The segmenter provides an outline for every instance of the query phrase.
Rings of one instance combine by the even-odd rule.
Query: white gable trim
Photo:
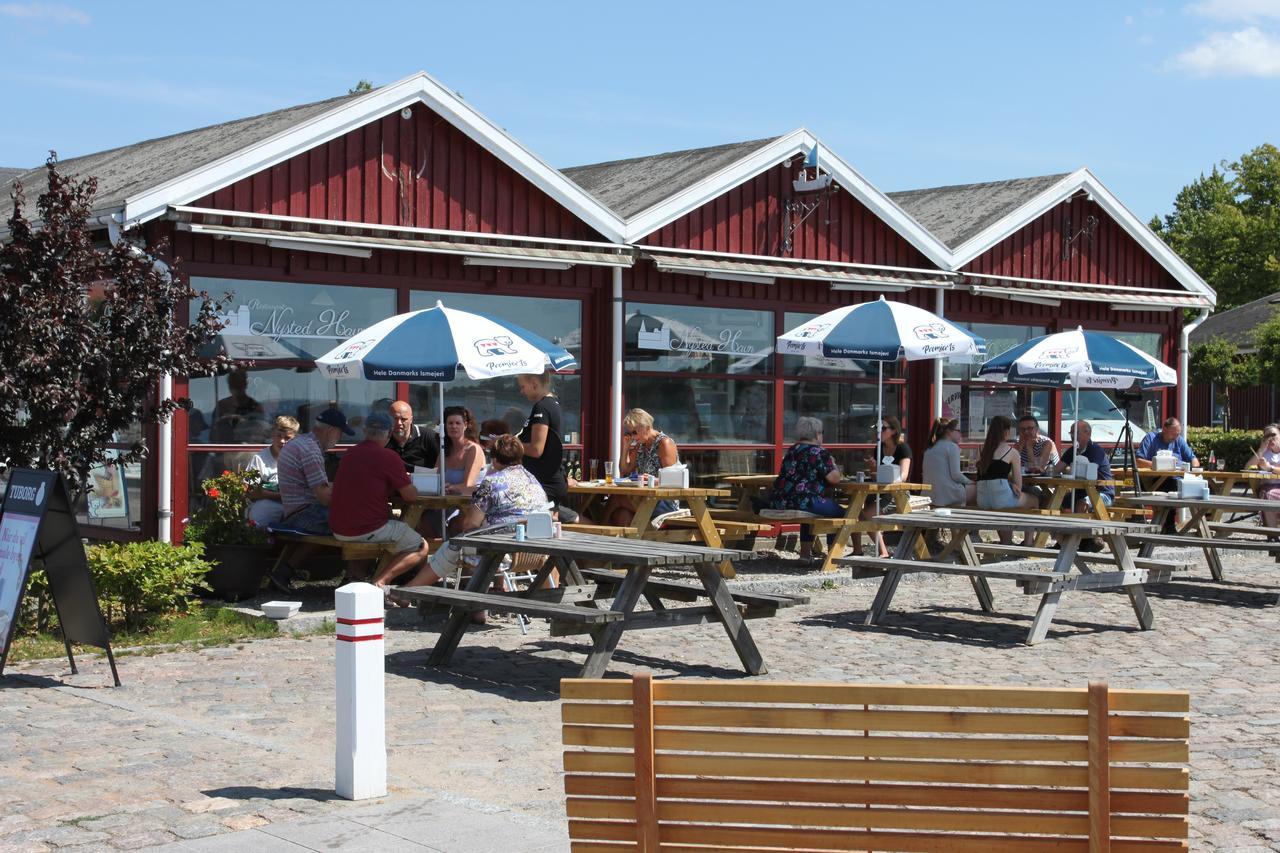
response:
[[[626,223],[626,240],[633,243],[667,225],[787,159],[805,152],[820,141],[808,130],[800,128],[768,144],[678,193],[628,219]],[[827,147],[822,146],[821,162],[840,185],[929,259],[946,270],[949,260],[949,250],[902,209]]]
[[[623,220],[425,72],[419,73],[349,101],[271,137],[125,200],[124,220],[135,224],[161,216],[170,205],[186,205],[216,190],[268,168],[412,104],[423,103],[612,242],[624,242]]]
[[[1017,231],[1082,190],[1172,275],[1186,290],[1204,296],[1212,305],[1216,305],[1216,292],[1179,256],[1126,207],[1086,168],[1080,168],[1000,219],[955,249],[951,254],[950,269],[957,271]]]

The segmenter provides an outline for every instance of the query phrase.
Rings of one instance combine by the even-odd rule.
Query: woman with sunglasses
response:
[[[912,450],[905,440],[899,419],[895,417],[886,417],[879,423],[880,450],[881,456],[872,467],[871,474],[874,479],[878,475],[878,463],[893,464],[900,466],[896,482],[904,482],[908,480],[913,458]],[[886,496],[869,500],[859,517],[864,520],[870,519],[886,509],[890,512],[895,512],[893,498]],[[879,556],[888,557],[889,553],[883,537],[878,534],[875,538],[879,545]],[[861,554],[860,536],[855,536],[855,544],[852,550],[856,554]]]
[[[1273,424],[1264,428],[1261,446],[1253,454],[1249,463],[1262,471],[1277,475],[1277,479],[1264,481],[1260,486],[1259,495],[1266,500],[1280,501],[1280,427]],[[1280,520],[1280,510],[1262,512],[1263,524],[1267,527],[1276,527]]]
[[[678,449],[674,439],[655,428],[652,415],[643,409],[633,408],[623,417],[623,457],[620,462],[618,476],[624,478],[634,475],[650,474],[656,479],[660,469],[678,464]],[[606,523],[621,526],[628,526],[635,515],[635,504],[627,497],[610,497],[610,509],[607,515]],[[657,502],[653,515],[659,516],[679,509],[679,503],[670,499]]]

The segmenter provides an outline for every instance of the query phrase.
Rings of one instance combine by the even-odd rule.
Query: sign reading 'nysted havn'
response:
[[[101,647],[106,651],[116,686],[120,684],[110,644],[109,632],[100,611],[81,538],[63,478],[54,472],[15,468],[11,473],[0,517],[0,644],[0,675],[3,670],[21,609],[22,599],[33,563],[38,562],[45,572],[58,616],[73,674],[77,671],[71,648],[72,642]]]

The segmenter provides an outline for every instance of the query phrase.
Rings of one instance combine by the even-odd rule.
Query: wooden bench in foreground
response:
[[[873,685],[661,680],[642,674],[631,679],[561,681],[566,805],[573,853],[802,850],[809,851],[891,850],[924,852],[1170,851],[1188,849],[1190,696],[1184,691],[1111,689],[1098,682],[1083,688]]]
[[[1032,546],[1008,545],[1000,543],[973,543],[973,550],[983,556],[1042,559],[1055,560],[1058,556],[1058,551],[1051,548],[1037,548]],[[1184,561],[1163,560],[1136,557],[1132,560],[1136,568],[1173,572],[1182,572],[1190,569],[1190,564]],[[1110,558],[1101,554],[1085,552],[1077,552],[1075,560],[1087,563],[1108,563]]]

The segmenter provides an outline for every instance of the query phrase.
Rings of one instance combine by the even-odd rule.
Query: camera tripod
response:
[[[1123,442],[1122,460],[1122,466],[1133,472],[1134,482],[1134,494],[1139,495],[1143,494],[1140,479],[1140,473],[1136,461],[1136,454],[1134,448],[1129,408],[1132,401],[1123,395],[1118,393],[1120,408],[1113,405],[1113,410],[1120,411],[1124,418],[1124,424],[1117,439],[1117,447]]]

